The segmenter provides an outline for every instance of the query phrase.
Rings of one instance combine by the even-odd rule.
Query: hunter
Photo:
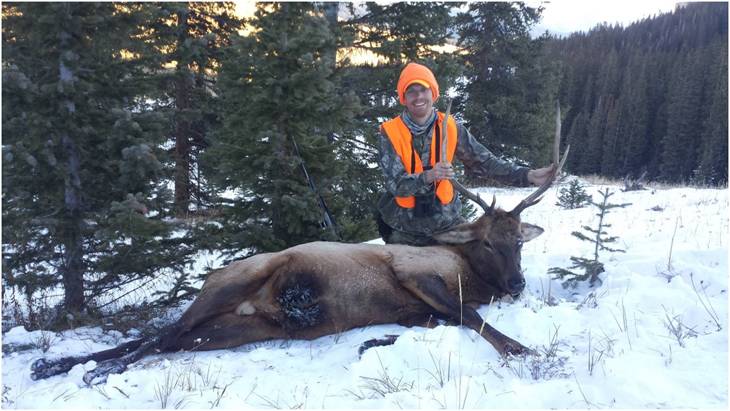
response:
[[[376,212],[376,219],[381,236],[386,243],[395,243],[422,246],[437,244],[432,235],[446,230],[465,221],[461,214],[462,204],[450,181],[454,176],[453,161],[454,157],[462,161],[468,171],[476,177],[493,179],[510,186],[540,185],[549,178],[555,165],[533,170],[501,160],[475,139],[466,127],[451,116],[444,125],[444,114],[437,111],[433,106],[439,97],[439,86],[430,68],[416,63],[409,63],[401,72],[397,85],[397,91],[400,103],[405,107],[402,114],[381,124],[381,133],[379,145],[379,164],[383,173],[386,191],[379,200]],[[443,160],[441,134],[445,126],[447,130],[446,154]]]

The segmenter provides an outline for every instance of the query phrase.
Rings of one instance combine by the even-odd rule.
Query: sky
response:
[[[554,34],[563,35],[578,31],[586,31],[603,22],[612,23],[619,23],[625,27],[645,17],[671,12],[679,2],[670,0],[623,0],[601,1],[552,0],[554,1],[540,1],[526,2],[532,6],[542,5],[544,9],[541,22],[535,26],[532,32],[537,35],[541,34],[546,30]]]
[[[550,1],[534,0],[526,3],[535,7],[542,5],[544,9],[542,21],[534,27],[532,32],[536,37],[547,30],[554,34],[565,35],[577,31],[587,31],[601,22],[613,23],[619,23],[626,26],[645,17],[672,11],[678,2],[673,0],[613,0],[609,1],[581,0],[554,0]],[[249,14],[253,12],[255,2],[248,0],[237,0],[237,9],[240,14]]]

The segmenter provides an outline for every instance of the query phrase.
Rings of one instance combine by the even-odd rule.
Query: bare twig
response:
[[[719,316],[712,305],[704,287],[701,287],[702,291],[704,295],[704,301],[700,294],[694,281],[693,274],[694,273],[690,273],[690,278],[692,286],[700,302],[710,317],[717,327],[717,331],[721,331],[722,327],[719,321]],[[704,282],[701,280],[700,285]]]

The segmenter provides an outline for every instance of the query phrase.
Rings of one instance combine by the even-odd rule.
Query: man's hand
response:
[[[427,183],[432,183],[437,180],[450,179],[454,178],[455,174],[451,163],[447,162],[439,162],[434,165],[432,169],[424,171],[424,177]]]
[[[553,175],[557,166],[555,164],[551,164],[551,166],[543,168],[528,171],[527,178],[530,183],[534,185],[541,185],[548,181]]]

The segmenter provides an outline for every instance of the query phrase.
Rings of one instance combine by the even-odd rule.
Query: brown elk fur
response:
[[[162,331],[159,336],[132,341],[116,348],[85,356],[50,360],[41,359],[32,365],[32,378],[45,378],[68,370],[75,364],[91,360],[100,361],[96,369],[88,372],[83,379],[89,383],[103,381],[108,373],[122,372],[128,364],[151,352],[160,351],[225,349],[252,342],[273,339],[310,339],[372,324],[396,323],[406,325],[426,325],[432,316],[453,320],[479,332],[502,354],[526,352],[526,348],[487,325],[471,306],[488,303],[509,293],[519,293],[524,285],[520,264],[519,241],[528,241],[541,233],[542,229],[520,222],[519,216],[497,209],[473,222],[461,225],[434,237],[444,245],[424,247],[316,242],[296,246],[280,252],[255,255],[211,272],[197,297],[179,320]],[[516,279],[517,289],[510,289],[509,279]]]

